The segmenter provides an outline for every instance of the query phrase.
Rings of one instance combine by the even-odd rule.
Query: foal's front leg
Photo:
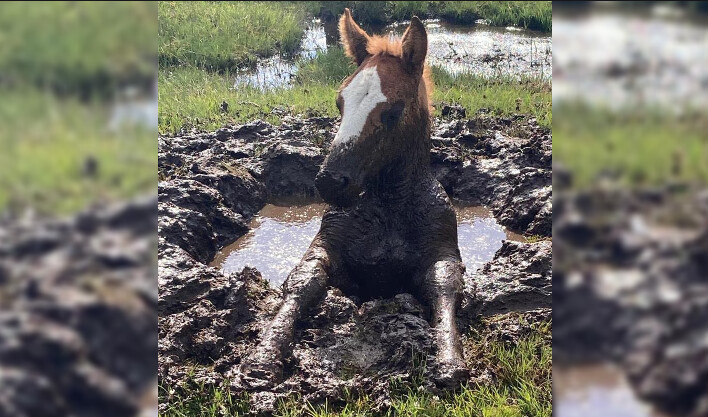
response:
[[[461,302],[463,286],[463,276],[465,268],[460,260],[452,258],[435,261],[427,270],[424,279],[423,290],[432,311],[432,319],[431,324],[434,331],[437,350],[437,358],[438,368],[435,379],[438,384],[452,387],[467,379],[470,375],[463,359],[461,338],[456,323],[456,312]]]
[[[242,381],[252,387],[265,387],[281,382],[283,375],[283,358],[293,338],[295,324],[301,314],[321,299],[326,289],[328,278],[327,272],[330,266],[329,255],[320,239],[316,238],[300,262],[291,272],[283,285],[284,301],[275,317],[264,331],[262,340],[249,356],[244,359],[239,368],[239,375]]]

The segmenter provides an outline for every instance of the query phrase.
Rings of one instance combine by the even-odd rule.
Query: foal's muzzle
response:
[[[348,207],[354,204],[358,198],[361,192],[361,188],[348,176],[343,174],[324,169],[320,170],[315,179],[315,184],[321,197],[328,203],[337,206],[344,207]]]

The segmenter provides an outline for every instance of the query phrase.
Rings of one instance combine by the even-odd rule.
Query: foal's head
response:
[[[341,83],[336,102],[341,115],[341,124],[330,149],[329,154],[316,179],[316,184],[321,196],[329,203],[340,206],[349,206],[356,202],[358,196],[373,184],[380,184],[393,177],[407,175],[418,167],[428,164],[430,117],[430,95],[432,86],[425,60],[427,49],[427,34],[424,26],[418,18],[414,16],[402,38],[393,40],[377,36],[370,36],[355,23],[347,8],[339,21],[339,31],[346,53],[358,66],[355,72]]]

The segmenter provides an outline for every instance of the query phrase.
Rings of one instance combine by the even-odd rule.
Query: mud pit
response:
[[[706,273],[708,262],[708,190],[703,188],[668,186],[633,191],[610,187],[580,192],[559,192],[554,229],[554,363],[568,367],[610,363],[619,369],[638,398],[655,406],[657,411],[673,416],[704,416],[708,414],[708,303]],[[554,175],[563,171],[555,168]]]
[[[316,200],[314,179],[339,122],[331,118],[288,119],[279,127],[260,121],[210,132],[159,138],[159,331],[159,375],[163,386],[175,386],[191,377],[207,384],[230,384],[235,392],[246,389],[231,378],[242,357],[257,344],[262,329],[270,320],[282,300],[280,292],[251,267],[228,275],[207,265],[219,251],[249,232],[249,223],[267,203],[291,199]],[[274,387],[251,387],[250,399],[254,413],[272,413],[278,400],[294,395],[318,405],[326,399],[335,406],[345,391],[367,395],[384,410],[391,398],[391,377],[410,382],[416,369],[413,358],[427,357],[423,387],[436,392],[435,386],[426,379],[435,357],[426,308],[409,294],[363,302],[330,287],[322,301],[298,324],[291,353],[285,364],[285,381]],[[446,118],[435,121],[431,159],[434,172],[451,196],[467,205],[486,205],[500,225],[530,235],[551,236],[551,134],[523,115],[502,120],[481,112],[464,119],[464,108],[445,107]],[[506,320],[494,332],[521,334],[534,322],[550,320],[551,290],[551,241],[528,243],[504,240],[490,261],[465,277],[465,298],[458,318],[461,330],[480,325],[479,315],[490,317],[518,311],[528,320],[524,323],[517,318]],[[466,352],[474,370],[471,381],[483,383],[495,376],[482,364],[473,364],[474,352]]]
[[[302,203],[295,206],[284,206],[268,204],[249,222],[249,232],[221,250],[209,264],[227,274],[240,272],[246,266],[258,269],[271,286],[277,287],[283,283],[289,273],[297,264],[317,233],[326,204],[319,203],[307,204]],[[469,273],[476,271],[479,267],[493,258],[494,254],[501,246],[503,240],[508,239],[522,242],[526,240],[522,235],[506,230],[494,220],[493,215],[484,207],[455,205],[458,221],[458,240],[463,261]]]

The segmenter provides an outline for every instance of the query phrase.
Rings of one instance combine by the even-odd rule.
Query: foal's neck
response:
[[[430,162],[430,130],[427,123],[423,130],[411,131],[410,142],[413,144],[379,173],[378,180],[371,191],[380,199],[383,204],[410,204],[418,189],[425,184],[431,175]]]

